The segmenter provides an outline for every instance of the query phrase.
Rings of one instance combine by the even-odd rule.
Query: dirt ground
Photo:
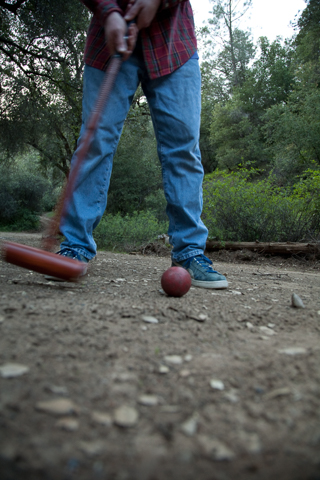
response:
[[[182,298],[167,297],[160,290],[160,276],[170,265],[170,258],[151,255],[128,255],[100,251],[86,277],[78,284],[49,282],[39,275],[1,261],[0,282],[0,480],[7,480],[252,480],[320,480],[320,262],[309,260],[259,257],[245,252],[235,255],[223,253],[212,255],[216,269],[228,276],[229,288],[222,291],[193,288]],[[1,233],[1,238],[39,247],[40,235]],[[301,298],[306,308],[292,308],[291,299],[293,292]],[[21,366],[8,369],[8,363]]]

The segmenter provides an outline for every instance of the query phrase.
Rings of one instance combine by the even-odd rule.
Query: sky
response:
[[[241,29],[246,30],[250,28],[255,41],[261,36],[266,36],[272,41],[278,36],[285,38],[289,38],[294,34],[294,30],[290,26],[290,22],[294,20],[297,13],[305,8],[306,4],[304,0],[253,0],[253,5],[240,26]],[[198,27],[202,26],[202,22],[209,17],[208,13],[211,9],[211,5],[209,0],[190,0],[193,8],[196,26]]]

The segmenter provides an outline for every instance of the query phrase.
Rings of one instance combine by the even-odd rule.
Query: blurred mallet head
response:
[[[165,271],[162,276],[161,280],[161,284],[162,288],[167,295],[176,297],[180,297],[186,294],[189,290],[191,286],[191,277],[188,271],[181,267],[171,267]]]

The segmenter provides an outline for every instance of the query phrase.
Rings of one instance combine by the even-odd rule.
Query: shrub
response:
[[[51,185],[44,177],[35,171],[27,168],[23,165],[16,164],[9,167],[5,166],[0,166],[0,225],[1,229],[10,230],[30,230],[38,227],[38,215],[43,209],[43,199],[47,193],[51,190]]]
[[[123,217],[119,214],[114,215],[108,214],[104,216],[95,231],[94,237],[99,249],[115,249],[121,251],[130,251],[135,249],[146,243],[155,240],[157,236],[167,231],[168,227],[168,222],[159,222],[152,212],[146,211],[141,212],[134,212],[132,216],[127,215]]]
[[[162,221],[167,221],[168,219],[166,212],[166,208],[167,204],[163,189],[158,189],[153,193],[149,195],[145,198],[144,204],[145,204],[147,210],[153,213],[156,218],[161,222]]]
[[[256,172],[252,170],[244,170],[230,173],[222,171],[216,171],[212,174],[206,176],[204,187],[204,200],[203,219],[209,230],[209,236],[225,241],[300,241],[304,239],[316,238],[320,232],[320,214],[319,203],[320,185],[319,172],[309,173],[307,178],[301,181],[292,190],[282,187],[277,187],[271,175],[265,179],[257,181],[252,178]]]

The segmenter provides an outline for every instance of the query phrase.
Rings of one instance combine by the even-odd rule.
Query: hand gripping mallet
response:
[[[45,250],[51,250],[56,244],[60,221],[64,214],[69,201],[72,195],[79,170],[88,153],[93,136],[95,132],[103,110],[105,106],[122,63],[122,55],[117,53],[111,57],[98,97],[79,147],[74,165],[67,182],[66,186],[56,207],[54,216],[50,222],[47,232],[43,239],[42,244],[43,250],[12,242],[4,242],[1,248],[1,252],[4,260],[12,264],[43,274],[57,277],[66,281],[77,281],[80,277],[86,273],[87,267],[86,263],[75,260],[52,253]]]

